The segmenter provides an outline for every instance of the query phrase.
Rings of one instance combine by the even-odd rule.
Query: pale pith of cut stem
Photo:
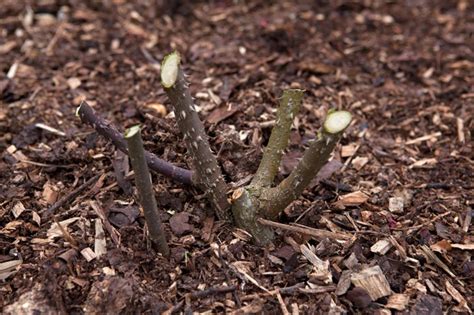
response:
[[[165,256],[169,256],[169,249],[158,212],[150,174],[145,156],[140,128],[139,126],[134,126],[127,130],[124,135],[128,145],[128,151],[133,169],[135,174],[135,181],[139,196],[141,205],[143,209],[150,237],[159,252]]]
[[[265,149],[263,156],[258,169],[252,181],[251,185],[257,189],[271,186],[278,171],[283,153],[287,146],[290,135],[292,123],[300,108],[304,90],[295,89],[284,90],[277,113],[276,123],[272,130],[268,144]]]
[[[226,197],[227,186],[224,180],[216,159],[211,150],[203,124],[198,115],[195,109],[193,100],[189,91],[185,77],[180,65],[180,57],[178,53],[174,52],[165,57],[161,69],[161,81],[165,91],[170,101],[174,108],[176,120],[179,128],[182,133],[188,151],[192,157],[194,173],[195,178],[193,178],[209,197],[214,207],[218,218],[222,220],[230,220],[229,204]]]
[[[268,218],[274,219],[294,200],[299,197],[304,190],[319,171],[327,162],[331,154],[345,129],[349,126],[352,118],[350,113],[345,111],[333,111],[328,113],[322,128],[318,135],[317,139],[312,142],[295,168],[286,179],[285,179],[276,187],[265,190],[262,194],[260,199],[261,205],[261,212]]]

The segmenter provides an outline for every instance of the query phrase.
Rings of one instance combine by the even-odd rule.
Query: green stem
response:
[[[161,252],[165,257],[169,256],[169,249],[158,212],[150,175],[146,160],[139,126],[135,126],[130,128],[125,132],[124,136],[127,141],[129,154],[135,175],[135,181],[148,228],[151,240],[156,246],[159,252]]]
[[[313,141],[305,152],[302,158],[290,175],[276,187],[265,190],[260,197],[261,207],[260,213],[268,218],[275,219],[293,200],[297,199],[323,166],[327,163],[330,155],[345,129],[349,126],[351,119],[350,113],[343,111],[334,111],[329,113],[318,136],[317,140]]]
[[[252,181],[251,186],[261,188],[270,187],[278,171],[282,156],[284,151],[287,146],[290,135],[292,123],[300,108],[304,90],[290,89],[284,91],[281,99],[279,108],[277,112],[277,119],[275,125],[272,130],[268,144],[264,151],[264,153],[258,169]]]
[[[270,228],[258,223],[259,214],[256,205],[256,200],[252,198],[250,194],[246,188],[240,188],[235,190],[232,196],[232,210],[235,221],[238,227],[242,228],[249,232],[253,236],[256,243],[260,245],[265,245],[272,241],[274,233]]]

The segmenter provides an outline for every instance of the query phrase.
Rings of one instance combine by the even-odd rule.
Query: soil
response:
[[[471,312],[474,308],[474,281],[472,209],[473,196],[474,6],[471,1],[184,1],[110,0],[106,1],[42,0],[35,1],[3,0],[0,9],[0,305],[5,313],[183,313],[202,312],[310,314],[320,313],[433,314]],[[100,114],[120,129],[141,123],[146,149],[183,168],[191,165],[159,78],[159,61],[172,50],[180,51],[193,95],[228,183],[243,183],[256,172],[282,90],[290,87],[306,89],[303,107],[295,121],[278,182],[291,171],[307,144],[315,135],[328,108],[347,109],[355,119],[335,151],[334,161],[339,161],[340,170],[308,188],[278,219],[287,226],[301,225],[351,236],[345,240],[313,237],[279,228],[274,243],[265,248],[254,245],[246,233],[214,218],[203,193],[153,173],[156,197],[172,253],[170,259],[163,258],[150,246],[126,157],[116,151],[113,145],[74,115],[76,108],[84,98]],[[367,280],[368,284],[355,286],[355,277],[376,266],[380,272]],[[302,245],[319,258],[324,271],[302,254]],[[372,291],[389,284],[389,291],[374,298]],[[68,198],[58,210],[47,210],[64,196]],[[71,192],[96,175],[96,179],[72,196]],[[372,246],[376,243],[389,249],[380,251]]]

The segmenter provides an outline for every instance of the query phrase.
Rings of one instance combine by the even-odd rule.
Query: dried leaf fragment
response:
[[[444,253],[450,250],[451,250],[452,247],[450,242],[444,239],[434,244],[430,245],[430,248],[434,251],[441,252],[439,253]]]

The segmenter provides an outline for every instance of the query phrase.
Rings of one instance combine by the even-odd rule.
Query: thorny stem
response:
[[[196,111],[194,105],[184,74],[180,66],[180,57],[178,53],[174,52],[165,57],[161,70],[161,78],[163,87],[175,110],[175,114],[178,126],[183,135],[186,146],[192,158],[197,183],[209,196],[215,208],[218,218],[222,220],[230,220],[229,204],[227,200],[226,193],[227,187],[216,159],[211,150],[203,124]]]
[[[129,154],[135,175],[135,181],[148,228],[151,240],[157,247],[158,251],[162,253],[165,256],[169,256],[169,249],[158,212],[150,174],[145,157],[142,139],[139,126],[135,126],[130,128],[126,131],[124,136],[127,141]]]
[[[303,191],[329,159],[330,155],[341,136],[343,132],[349,125],[351,121],[351,114],[345,111],[335,111],[329,112],[319,134],[317,139],[312,142],[295,168],[287,178],[280,183],[277,187],[268,189],[263,192],[260,199],[261,203],[261,213],[268,218],[274,219],[294,200],[300,196]]]
[[[84,100],[76,111],[77,114],[83,122],[90,125],[101,135],[112,142],[119,150],[125,153],[128,153],[126,142],[121,134],[112,124],[96,114],[92,108]],[[149,167],[154,171],[181,183],[188,185],[193,185],[193,177],[192,179],[193,172],[183,168],[178,167],[157,157],[155,154],[145,151],[145,156]]]
[[[288,140],[291,132],[291,126],[295,117],[299,110],[304,91],[295,89],[284,90],[277,113],[277,118],[276,123],[272,131],[267,147],[265,148],[263,156],[258,169],[252,181],[251,185],[257,189],[271,186],[276,175],[280,164],[283,153],[288,144]]]

